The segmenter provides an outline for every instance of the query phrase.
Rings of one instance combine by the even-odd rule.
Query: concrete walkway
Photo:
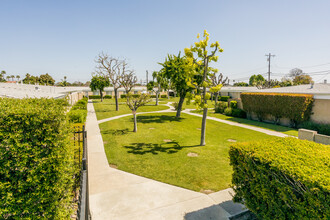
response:
[[[202,219],[228,219],[228,217],[243,210],[243,206],[239,204],[234,204],[231,200],[232,189],[228,189],[214,193],[208,195],[174,186],[142,177],[115,169],[109,166],[105,153],[102,139],[97,120],[93,105],[90,101],[88,104],[88,112],[86,124],[88,153],[89,198],[91,214],[93,220],[102,219],[140,219],[146,220],[150,219],[155,220],[168,219],[172,220],[181,219],[193,220]]]
[[[281,137],[288,137],[290,136],[283,133],[270,130],[257,127],[244,124],[239,123],[226,120],[220,119],[215,117],[207,116],[208,121],[209,120],[212,120],[227,124],[240,127],[245,128],[263,133],[274,136]],[[187,110],[183,110],[182,112],[187,114],[199,117],[203,117],[203,115],[195,113],[190,112],[195,109],[185,109]]]

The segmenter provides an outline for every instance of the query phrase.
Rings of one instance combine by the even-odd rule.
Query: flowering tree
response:
[[[218,58],[216,55],[217,52],[223,52],[223,50],[220,46],[219,42],[212,43],[208,48],[209,39],[209,35],[205,29],[204,31],[204,39],[200,39],[199,33],[197,37],[199,41],[195,42],[195,45],[189,48],[185,48],[185,54],[190,61],[195,70],[192,76],[188,77],[187,81],[188,85],[194,89],[194,93],[189,96],[194,99],[196,104],[198,108],[203,109],[203,114],[201,132],[201,140],[200,145],[203,146],[205,145],[206,120],[208,108],[207,101],[211,96],[209,92],[207,92],[207,88],[209,88],[210,92],[214,93],[218,92],[221,88],[222,84],[211,87],[212,85],[211,77],[219,71],[209,66],[212,61],[217,62]],[[200,96],[196,94],[200,92]],[[210,49],[210,53],[209,54],[208,49]]]

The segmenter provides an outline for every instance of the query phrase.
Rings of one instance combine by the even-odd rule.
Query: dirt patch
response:
[[[109,164],[110,167],[113,168],[118,169],[117,165],[113,164]]]
[[[107,144],[109,142],[105,141],[104,140],[104,144]]]
[[[196,153],[190,152],[186,155],[189,157],[197,157],[200,156]]]
[[[212,190],[207,189],[206,190],[202,190],[199,192],[206,194],[210,194],[215,192]]]
[[[201,128],[196,128],[197,130],[201,130]]]
[[[151,130],[156,128],[151,128],[153,127],[149,128]]]
[[[231,142],[237,142],[237,140],[233,139],[229,139],[226,141]]]
[[[173,141],[169,139],[165,139],[162,141],[167,142],[171,142]]]

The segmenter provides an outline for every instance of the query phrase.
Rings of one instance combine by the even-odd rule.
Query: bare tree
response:
[[[121,73],[120,78],[120,82],[123,87],[124,87],[126,94],[128,94],[136,84],[138,80],[137,81],[137,77],[134,75],[134,71],[132,70],[128,70],[126,71]]]
[[[125,72],[125,69],[127,64],[124,62],[119,60],[119,59],[111,57],[109,55],[102,52],[98,56],[95,61],[97,64],[96,68],[98,73],[101,74],[108,76],[110,82],[114,88],[115,96],[116,107],[116,111],[119,111],[118,96],[118,90],[121,86],[120,78],[121,74],[121,72]]]
[[[221,84],[223,85],[227,84],[226,83],[228,79],[228,84],[229,82],[229,80],[227,76],[224,80],[223,78],[223,74],[221,72],[218,76],[217,78],[216,72],[212,77],[211,75],[211,80],[213,88],[214,87]],[[215,104],[217,103],[219,94],[219,91],[215,92]]]

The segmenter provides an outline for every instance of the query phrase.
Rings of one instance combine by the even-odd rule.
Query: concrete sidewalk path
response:
[[[90,101],[88,104],[88,112],[86,124],[87,136],[88,160],[89,194],[90,209],[93,220],[99,220],[112,219],[110,220],[123,219],[159,220],[166,219],[172,220],[181,219],[193,220],[202,219],[228,219],[229,216],[242,211],[243,205],[232,203],[232,190],[228,189],[214,193],[208,195],[174,186],[146,178],[118,170],[110,167],[105,154],[102,138],[93,105]]]
[[[209,120],[212,120],[227,124],[244,128],[256,131],[270,135],[280,137],[288,137],[290,136],[283,133],[257,127],[244,124],[239,123],[226,120],[220,119],[215,117],[207,116],[208,121]],[[187,114],[199,117],[203,117],[203,115],[195,113],[190,112],[195,109],[185,109],[187,110],[183,110],[182,112]]]

